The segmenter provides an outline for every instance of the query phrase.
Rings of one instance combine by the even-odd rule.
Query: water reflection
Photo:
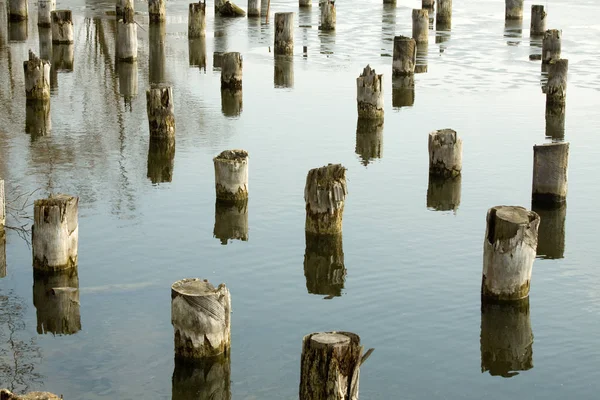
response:
[[[167,183],[172,181],[174,165],[175,147],[175,141],[170,139],[154,138],[151,137],[149,143],[147,167],[147,176],[153,184],[163,183]]]
[[[274,88],[294,88],[294,69],[293,58],[292,56],[276,55],[274,58]]]
[[[217,200],[215,206],[215,221],[213,233],[214,237],[219,239],[222,245],[227,245],[229,241],[234,240],[248,241],[248,204],[247,200],[242,202],[222,202]]]
[[[541,60],[542,56],[542,46],[543,36],[542,36],[536,35],[538,36],[531,36],[530,39],[530,54],[529,59],[533,61],[534,60]]]
[[[51,126],[50,101],[46,100],[26,100],[25,132],[31,135],[31,139],[34,140],[41,136],[50,136]]]
[[[8,35],[9,41],[14,42],[19,42],[26,41],[28,37],[28,29],[27,20],[23,21],[13,21],[9,22],[8,27]]]
[[[231,400],[231,376],[230,357],[223,355],[215,357],[204,359],[193,364],[189,364],[176,360],[172,380],[172,400]]]
[[[78,275],[77,268],[72,268],[68,270],[54,273],[42,272],[34,270],[33,301],[35,307],[37,311],[37,330],[38,334],[42,334],[51,333],[55,335],[68,335],[73,334],[81,330]]]
[[[138,95],[138,70],[137,61],[132,62],[117,63],[116,67],[116,71],[119,77],[119,91],[120,95],[124,97],[126,104],[131,102],[131,99]]]
[[[551,138],[555,142],[564,140],[565,130],[565,107],[546,107],[545,114],[545,120],[546,124],[545,129],[545,134],[547,138]]]
[[[356,135],[356,145],[355,150],[356,154],[360,156],[362,165],[367,166],[372,160],[382,158],[383,154],[383,119],[369,120],[361,119],[359,118],[357,122]]]
[[[6,235],[5,231],[4,226],[0,226],[0,278],[2,278],[6,277],[7,273],[6,254]]]
[[[306,247],[304,261],[304,274],[306,278],[307,293],[321,295],[327,295],[326,299],[341,296],[345,281],[346,271],[344,264],[344,257],[343,250],[342,235],[315,235],[307,232],[305,235]]]
[[[458,209],[461,199],[461,182],[462,178],[460,175],[453,178],[440,178],[433,176],[429,176],[427,195],[426,201],[428,209],[439,211],[454,211]]]
[[[320,53],[327,55],[333,55],[334,53],[336,35],[336,31],[325,31],[319,30],[318,34],[320,42]]]
[[[448,42],[451,38],[451,32],[449,24],[445,24],[437,23],[436,28],[435,43],[439,45],[439,53],[443,53],[447,47],[444,43]]]
[[[415,68],[415,73],[426,73],[428,70],[428,42],[418,42],[417,45],[417,56]]]
[[[500,376],[508,378],[518,375],[519,371],[526,371],[533,368],[533,358],[532,354],[533,336],[530,319],[529,308],[529,298],[517,302],[496,304],[481,303],[481,373],[488,371],[492,376]]]
[[[73,72],[74,56],[74,44],[52,44],[52,68],[57,72]]]
[[[213,55],[213,71],[217,71],[221,69],[222,65],[223,56],[223,52],[214,52]]]
[[[393,39],[395,35],[396,19],[396,4],[384,3],[382,9],[382,35],[381,54],[382,56],[391,57],[393,49]]]
[[[224,18],[219,16],[215,16],[214,23],[214,51],[219,52],[225,52],[229,51],[228,46],[228,36],[230,29],[230,25],[236,22],[236,18]]]
[[[413,106],[414,102],[415,95],[414,76],[397,76],[392,78],[392,107],[398,109],[402,107],[408,107]]]
[[[504,37],[508,39],[506,43],[510,46],[516,46],[520,44],[520,40],[516,40],[522,38],[522,26],[523,20],[506,20],[505,23],[504,33]]]
[[[154,23],[149,25],[149,80],[150,84],[157,84],[166,83],[165,76],[165,63],[166,57],[165,50],[166,30],[166,26],[164,22],[160,23]]]
[[[560,259],[564,257],[565,245],[565,226],[567,205],[565,201],[555,208],[540,207],[532,204],[532,210],[540,215],[540,224],[538,230],[538,239],[537,254],[540,258],[549,259]]]
[[[206,62],[206,40],[203,36],[202,38],[189,39],[188,43],[189,57],[189,63],[190,67],[199,67],[200,70],[204,70],[206,72],[207,63]]]
[[[221,89],[221,96],[222,112],[224,116],[229,117],[238,117],[241,113],[243,109],[243,97],[242,90]]]
[[[39,46],[40,58],[46,60],[52,60],[52,39],[51,28],[43,27],[38,27],[39,39]]]

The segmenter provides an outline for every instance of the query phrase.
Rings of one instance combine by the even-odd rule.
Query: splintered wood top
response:
[[[504,220],[504,221],[520,225],[524,224],[528,224],[530,221],[530,213],[525,209],[521,207],[505,206],[501,206],[497,208],[496,214],[496,218]]]
[[[182,295],[189,296],[202,296],[213,295],[216,291],[215,287],[211,283],[207,281],[196,278],[188,278],[175,282],[172,286],[172,290]]]

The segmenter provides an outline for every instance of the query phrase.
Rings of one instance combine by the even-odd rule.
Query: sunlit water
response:
[[[563,29],[563,58],[569,58],[569,81],[564,139],[570,142],[568,209],[545,215],[553,225],[540,234],[540,255],[534,265],[529,311],[516,323],[509,313],[483,314],[480,305],[482,246],[487,208],[502,204],[530,206],[532,145],[547,142],[540,62],[528,58],[541,52],[540,43],[529,39],[530,1],[526,1],[523,26],[505,25],[503,0],[455,1],[451,32],[430,32],[429,47],[418,55],[422,73],[415,75],[415,89],[392,93],[391,71],[393,35],[411,35],[411,8],[420,8],[420,0],[398,2],[395,8],[375,2],[337,1],[337,32],[319,32],[319,6],[300,12],[295,1],[270,3],[270,21],[242,19],[214,20],[211,2],[207,7],[206,71],[191,65],[187,33],[187,2],[168,2],[164,50],[147,39],[162,33],[148,27],[146,2],[137,1],[139,49],[137,66],[126,73],[115,61],[113,2],[58,1],[58,8],[73,9],[75,38],[73,72],[59,72],[53,80],[50,135],[36,138],[25,132],[26,113],[22,64],[30,48],[40,54],[36,4],[31,2],[25,42],[7,30],[5,3],[0,3],[0,176],[5,179],[8,201],[38,189],[31,199],[59,191],[80,196],[79,243],[80,330],[67,336],[38,333],[39,308],[33,306],[31,251],[15,230],[7,230],[7,275],[0,280],[1,386],[59,392],[69,399],[192,399],[172,396],[173,332],[170,323],[170,284],[186,276],[226,283],[232,294],[231,392],[234,399],[297,399],[302,336],[319,330],[347,330],[359,334],[365,346],[377,349],[362,369],[360,391],[363,399],[596,398],[600,373],[600,302],[597,231],[600,81],[598,5],[597,1],[542,1],[548,13],[548,28]],[[343,262],[347,273],[340,296],[312,294],[304,272],[305,252],[303,188],[308,169],[337,161],[347,167],[349,193],[344,213]],[[225,246],[214,236],[215,202],[212,156],[229,148],[243,148],[250,152],[250,193],[247,241],[232,240]],[[428,192],[427,134],[434,129],[454,128],[464,140],[463,172],[457,209]],[[178,140],[172,171],[168,164],[149,169],[145,91],[153,80],[173,85]],[[357,133],[355,80],[367,63],[385,76],[385,121],[381,135]],[[508,373],[491,372],[482,333],[488,338],[516,325],[534,335],[534,344],[516,358]],[[220,71],[213,69],[214,51],[240,51],[244,58],[243,104],[241,110],[221,110]],[[292,62],[273,59],[273,13],[295,11],[295,53]],[[123,96],[126,78],[137,79],[137,96]],[[29,223],[11,216],[7,222],[10,227]]]

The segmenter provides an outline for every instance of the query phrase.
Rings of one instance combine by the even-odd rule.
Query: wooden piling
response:
[[[567,174],[568,168],[569,146],[569,142],[562,142],[558,143],[548,143],[533,146],[534,154],[532,192],[532,202],[536,204],[559,204],[566,201],[568,183]]]
[[[126,6],[123,10],[122,18],[117,23],[116,57],[117,56],[117,61],[131,63],[137,60],[138,45],[137,32],[137,25],[134,19],[134,12],[133,8]]]
[[[487,301],[513,301],[525,298],[529,295],[532,267],[536,254],[540,218],[536,213],[517,206],[496,206],[488,209],[486,232],[484,243],[483,270],[481,294],[483,299]]]
[[[76,268],[72,268],[68,270],[49,273],[34,270],[33,297],[33,303],[36,309],[37,323],[37,334],[70,335],[79,332],[81,328],[78,273]]]
[[[304,273],[306,280],[306,286],[309,294],[324,295],[330,298],[341,296],[345,281],[346,271],[344,264],[344,257],[342,245],[342,235],[315,235],[306,231],[305,240]]]
[[[174,166],[174,159],[176,146],[174,137],[161,138],[154,137],[150,137],[147,164],[147,177],[153,184],[168,183],[172,181]]]
[[[303,400],[359,400],[359,375],[363,348],[360,343],[360,337],[354,333],[346,332],[322,332],[307,334],[303,339],[301,361],[301,372],[299,396]]]
[[[305,231],[314,234],[340,234],[342,231],[342,223],[345,198],[347,194],[346,179],[345,175],[346,169],[340,164],[329,164],[320,168],[315,168],[310,170],[307,176],[304,195],[306,206],[306,214]]]
[[[444,27],[445,29],[451,27],[452,13],[452,0],[437,0],[436,15],[436,24]]]
[[[418,43],[428,43],[429,21],[429,15],[427,9],[412,9],[412,38]]]
[[[161,85],[166,83],[165,73],[166,55],[165,47],[166,37],[166,23],[153,23],[149,25],[148,30],[149,54],[149,80],[151,84]]]
[[[116,0],[115,11],[117,21],[118,21],[123,18],[123,15],[125,8],[129,8],[132,10],[136,9],[135,8],[134,4],[134,0]]]
[[[275,13],[275,18],[274,53],[281,55],[293,55],[294,39],[294,13],[290,12],[284,13]]]
[[[546,18],[547,14],[544,10],[544,5],[532,5],[531,8],[530,36],[539,36],[543,35],[546,31]]]
[[[6,222],[6,215],[5,194],[5,189],[4,180],[0,179],[0,227],[2,227],[3,228]]]
[[[564,107],[566,103],[568,66],[568,60],[565,59],[552,60],[548,66],[548,80],[546,90],[546,108]]]
[[[321,7],[321,12],[319,30],[327,31],[331,31],[335,30],[336,22],[336,15],[335,0],[326,0],[324,4]]]
[[[312,7],[312,0],[299,0],[299,6],[300,8],[307,7]]]
[[[261,0],[248,0],[247,9],[248,9],[247,13],[248,17],[260,17],[261,13]]]
[[[13,22],[24,21],[28,19],[28,0],[8,0],[7,9],[8,7],[8,17],[9,21]]]
[[[198,360],[223,354],[229,354],[231,337],[230,326],[231,300],[229,291],[225,284],[221,284],[216,288],[206,280],[195,278],[187,278],[175,282],[171,288],[171,320],[174,330],[174,336],[175,358],[181,360]]]
[[[34,220],[32,231],[33,266],[37,270],[48,272],[70,269],[77,266],[78,240],[78,197],[62,194],[57,194],[45,199],[34,200]]]
[[[166,0],[148,0],[148,4],[149,22],[152,23],[161,23],[166,21]]]
[[[357,103],[358,117],[362,119],[382,119],[384,115],[384,101],[382,79],[382,74],[376,74],[375,70],[370,68],[370,65],[367,65],[361,74],[357,79]]]
[[[216,12],[219,16],[224,17],[242,17],[246,16],[246,12],[238,6],[230,1],[228,0],[223,1],[219,1],[215,2],[215,6],[217,7]]]
[[[231,360],[228,355],[222,354],[221,355],[195,360],[191,363],[176,359],[172,379],[172,393],[171,400],[189,400],[193,399],[202,400],[229,400],[232,398],[231,389]]]
[[[248,164],[249,160],[247,151],[243,150],[225,150],[215,157],[213,159],[215,174],[215,186],[217,199],[224,201],[242,201],[248,199]]]
[[[416,59],[417,48],[415,39],[403,36],[395,36],[393,44],[393,59],[392,68],[393,76],[405,76],[414,74]]]
[[[239,52],[229,52],[223,54],[221,69],[221,89],[238,90],[242,89],[243,60],[243,58]]]
[[[56,10],[51,12],[52,22],[51,29],[52,27],[52,42],[56,44],[70,44],[74,43],[73,28],[72,14],[71,10]]]
[[[362,165],[366,166],[375,159],[379,159],[383,157],[383,128],[384,124],[383,119],[368,119],[358,118],[356,132],[356,139],[355,152],[361,159]]]
[[[52,18],[50,13],[56,9],[56,0],[38,0],[38,26],[43,27],[51,27]]]
[[[543,39],[542,44],[542,64],[548,64],[552,61],[560,59],[561,55],[561,44],[562,30],[553,29],[545,31]]]
[[[429,161],[429,174],[435,176],[444,178],[453,177],[460,175],[462,168],[462,140],[453,129],[443,129],[429,133],[428,139]]]
[[[38,139],[36,138],[50,135],[51,127],[50,100],[26,100],[26,105],[25,128],[26,133],[30,134],[32,140]]]
[[[215,222],[213,232],[213,237],[219,239],[222,245],[227,245],[232,240],[248,241],[248,200],[236,201],[221,201],[217,199],[215,206]]]
[[[204,2],[200,1],[199,3],[189,3],[188,29],[188,38],[191,39],[205,37],[206,17],[206,0]]]
[[[505,0],[505,20],[522,20],[523,16],[523,6],[524,0]]]
[[[422,0],[422,9],[433,10],[435,6],[435,0]]]
[[[459,208],[461,200],[461,183],[462,179],[460,175],[454,177],[446,178],[430,175],[428,182],[428,187],[426,197],[426,205],[428,209],[435,211],[455,211]]]
[[[39,58],[29,49],[29,59],[23,62],[26,99],[29,100],[50,100],[50,62]]]
[[[149,126],[150,137],[166,139],[175,137],[175,120],[172,87],[168,86],[156,85],[147,90],[146,94],[147,102],[147,111]]]

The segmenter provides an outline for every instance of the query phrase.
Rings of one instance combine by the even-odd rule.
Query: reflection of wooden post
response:
[[[51,12],[52,22],[51,26],[52,28],[52,42],[59,44],[70,44],[74,43],[72,14],[70,10],[56,10]]]
[[[301,362],[300,399],[305,400],[358,400],[359,375],[363,348],[360,344],[360,337],[354,333],[344,332],[325,332],[306,335],[303,339]]]
[[[191,364],[175,359],[175,366],[172,378],[172,395],[171,400],[227,400],[231,399],[231,362],[228,355],[222,354],[218,356],[198,360]]]
[[[357,79],[357,103],[358,117],[361,119],[382,119],[384,115],[384,102],[382,78],[382,74],[376,74],[375,70],[371,69],[368,64]]]
[[[568,59],[559,59],[557,60],[553,60],[548,66],[548,80],[546,90],[546,107],[564,107],[566,102],[568,66]]]
[[[148,0],[148,4],[149,22],[152,23],[160,23],[166,21],[166,0]]]
[[[34,223],[32,231],[33,265],[35,269],[46,271],[54,271],[68,269],[77,266],[78,238],[78,204],[79,198],[64,194],[60,194],[44,199],[34,200]]]
[[[416,42],[414,39],[403,36],[394,37],[392,70],[393,70],[393,76],[405,76],[414,74],[416,62],[416,57],[417,49]]]
[[[9,41],[19,42],[22,41],[26,41],[28,37],[28,26],[27,21],[15,21],[8,24],[8,37]]]
[[[435,0],[422,0],[422,9],[425,9],[430,10],[434,9],[435,4]]]
[[[486,300],[512,301],[526,298],[529,294],[532,268],[536,253],[538,237],[539,215],[522,207],[510,206],[497,206],[489,209],[487,215],[487,223],[484,247],[482,288],[481,293]]]
[[[119,93],[126,99],[124,100],[129,100],[137,96],[138,92],[138,70],[137,61],[130,63],[126,62],[117,64],[117,68],[116,68],[119,78]]]
[[[333,0],[326,0],[324,4],[321,7],[321,16],[320,21],[319,30],[328,31],[335,30],[336,22],[336,11],[335,4]]]
[[[247,13],[248,17],[260,17],[261,13],[261,1],[259,0],[248,0],[248,4],[247,5],[248,11]]]
[[[566,237],[565,227],[567,204],[568,203],[564,202],[559,204],[548,207],[547,205],[532,204],[532,210],[536,212],[540,217],[540,223],[538,231],[538,238],[537,255],[543,258],[550,259],[561,259],[564,257],[565,245],[565,235]]]
[[[437,211],[455,211],[460,206],[461,196],[461,175],[451,178],[441,178],[429,175],[429,179],[426,202],[427,208]]]
[[[342,222],[345,198],[347,194],[346,181],[345,173],[346,169],[340,164],[330,164],[320,168],[311,169],[307,176],[304,196],[306,204],[306,219],[305,228],[306,232],[317,234],[338,234],[342,232]]]
[[[29,49],[29,59],[23,62],[25,81],[26,100],[50,100],[50,64],[48,60],[43,60],[39,58]]]
[[[216,196],[218,200],[225,201],[242,201],[248,199],[248,152],[244,150],[226,150],[213,158],[215,174],[215,180]]]
[[[569,150],[569,142],[561,142],[559,143],[548,143],[540,145],[535,145],[533,148],[534,153],[533,172],[532,195],[532,201],[537,204],[558,204],[566,201],[567,191],[567,177]]]
[[[523,16],[523,6],[524,0],[505,0],[505,20],[522,20]]]
[[[223,55],[221,70],[221,89],[240,90],[242,89],[243,59],[239,52],[229,52],[224,54]]]
[[[56,0],[38,0],[38,26],[45,27],[51,27],[51,12],[55,10],[56,6]]]
[[[150,136],[158,138],[174,138],[175,134],[175,121],[172,88],[169,86],[154,86],[147,90],[146,94],[147,102],[147,111],[149,126]]]
[[[312,0],[299,0],[299,7],[312,7]]]
[[[241,113],[243,109],[243,91],[239,90],[221,89],[221,99],[222,113],[227,117],[233,118],[238,117]]]
[[[28,0],[8,0],[7,8],[9,21],[17,22],[18,21],[23,21],[28,19]]]
[[[171,138],[166,138],[166,139],[151,137],[149,143],[147,166],[147,176],[153,184],[171,182],[172,180],[174,166],[175,146],[175,140]]]
[[[544,34],[542,44],[542,64],[549,64],[551,61],[560,59],[561,55],[561,41],[562,31],[556,29],[547,30]]]
[[[148,26],[149,66],[148,65],[149,72],[149,80],[151,84],[164,84],[166,80],[165,77],[165,72],[166,54],[165,50],[166,34],[166,24],[164,23],[153,23]]]
[[[282,55],[293,55],[294,37],[294,13],[290,12],[285,13],[275,13],[275,18],[274,53]]]
[[[553,139],[560,140],[564,139],[565,129],[565,107],[546,107],[545,116],[545,136]]]
[[[171,307],[171,321],[174,328],[175,338],[175,359],[195,360],[229,353],[231,336],[230,327],[231,297],[226,285],[220,284],[217,289],[207,281],[195,278],[179,280],[172,285],[171,296],[172,300]]]
[[[42,334],[51,333],[55,335],[59,334],[66,335],[73,334],[81,330],[78,274],[76,267],[65,271],[50,273],[34,271],[33,298],[33,302],[37,312],[37,333]]]
[[[452,0],[437,0],[436,15],[436,24],[445,26],[449,27],[451,23],[452,15]]]
[[[363,119],[359,118],[357,122],[355,153],[361,157],[363,166],[367,166],[371,160],[382,158],[383,154],[383,120],[379,119],[373,120]]]
[[[25,127],[26,133],[30,134],[33,140],[41,136],[45,136],[49,134],[51,130],[50,100],[26,100],[26,110]]]
[[[462,140],[453,129],[443,129],[429,133],[428,145],[429,155],[429,174],[435,176],[444,178],[457,176],[461,173],[462,167]]]
[[[123,11],[123,16],[117,23],[117,31],[116,50],[117,60],[123,62],[128,62],[130,63],[136,61],[138,48],[137,31],[137,25],[134,19],[134,10],[130,7],[125,7]]]
[[[414,79],[413,74],[408,76],[398,76],[392,78],[392,105],[394,108],[409,107],[413,106],[415,98]]]
[[[293,57],[289,56],[274,56],[274,88],[294,88],[294,70]]]
[[[213,236],[219,239],[222,245],[227,245],[229,240],[235,240],[248,241],[248,205],[247,200],[234,202],[225,202],[217,200],[215,206],[215,223],[213,232]]]
[[[74,54],[74,44],[53,44],[52,49],[52,55],[51,74],[55,71],[73,72]]]
[[[531,5],[531,17],[530,32],[530,36],[539,36],[543,35],[546,30],[546,18],[547,14],[544,10],[544,5]]]
[[[204,3],[201,1],[198,3],[189,3],[188,30],[188,38],[192,39],[197,38],[205,37],[206,17],[205,13],[206,11],[206,0]]]
[[[428,41],[429,22],[428,9],[412,9],[412,36],[414,40],[418,43],[427,43]]]
[[[481,366],[482,372],[489,371],[490,375],[508,378],[517,375],[519,371],[526,371],[533,368],[532,352],[533,336],[530,319],[529,306],[529,298],[512,303],[489,303],[483,302],[481,306]]]
[[[206,71],[207,64],[206,57],[206,40],[203,36],[202,38],[192,39],[188,40],[189,60],[189,66],[197,66],[201,70]]]
[[[306,247],[304,259],[304,274],[306,278],[306,284],[308,293],[313,294],[331,296],[329,297],[341,296],[341,292],[344,287],[346,272],[344,265],[344,257],[342,243],[342,235],[316,235],[306,232]]]

